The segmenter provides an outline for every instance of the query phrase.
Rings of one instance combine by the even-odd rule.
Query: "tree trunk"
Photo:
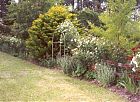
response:
[[[72,3],[73,11],[74,9],[74,1],[76,0],[73,0]]]
[[[80,0],[77,0],[77,9],[79,12],[80,8]]]

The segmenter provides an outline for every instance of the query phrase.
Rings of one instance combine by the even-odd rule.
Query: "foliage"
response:
[[[72,51],[74,55],[80,53],[86,53],[90,55],[94,60],[95,61],[91,60],[91,61],[96,62],[101,62],[103,60],[111,60],[116,62],[120,61],[118,62],[126,63],[127,61],[125,60],[127,55],[130,54],[130,50],[126,50],[126,49],[119,46],[119,47],[115,45],[115,43],[113,41],[107,40],[104,38],[95,37],[90,35],[88,35],[86,36],[80,37],[77,39],[78,43],[77,41],[78,45],[77,48],[73,49]],[[117,51],[116,49],[117,47]]]
[[[11,30],[9,26],[5,25],[0,22],[0,36],[3,35],[10,35],[9,32],[10,34]]]
[[[132,93],[136,93],[137,89],[136,82],[135,84],[134,80],[129,77],[127,72],[124,72],[119,81],[118,80],[118,85],[122,86],[128,90],[128,91]]]
[[[47,13],[43,14],[40,15],[38,19],[34,20],[32,26],[29,30],[29,39],[27,41],[27,46],[29,50],[31,55],[35,58],[40,58],[49,57],[45,55],[47,54],[50,55],[52,54],[52,43],[55,42],[53,48],[54,58],[57,55],[60,50],[59,44],[61,35],[62,34],[58,33],[57,29],[58,25],[65,21],[65,19],[71,19],[75,16],[67,10],[66,7],[62,6],[53,6]]]
[[[115,81],[115,75],[116,69],[111,67],[108,65],[104,63],[98,64],[100,63],[96,63],[95,67],[96,69],[96,79],[100,81],[103,85],[104,86],[108,85],[113,82]]]
[[[89,31],[88,32],[93,35],[97,37],[103,37],[105,32],[103,28],[98,26],[94,26],[96,25],[89,22],[88,23],[90,27]]]
[[[79,63],[75,66],[77,66],[75,72],[72,74],[75,76],[83,78],[87,71],[87,70],[84,66],[83,67],[81,63]]]
[[[120,46],[122,48],[129,49],[133,46],[135,45],[136,40],[134,36],[137,36],[139,38],[138,36],[140,31],[139,28],[139,22],[134,21],[131,17],[133,10],[133,9],[135,5],[135,0],[126,1],[118,0],[116,1],[108,0],[108,6],[106,12],[101,13],[101,15],[99,17],[102,23],[103,21],[104,25],[100,27],[98,27],[94,25],[90,24],[91,28],[89,31],[92,34],[99,37],[103,37],[114,42],[115,46]]]
[[[96,43],[98,50],[98,54],[97,52],[99,60],[99,61],[102,60],[109,60],[117,62],[126,63],[127,62],[126,57],[127,55],[131,54],[130,51],[130,49],[128,50],[120,46],[117,46],[114,42],[107,40],[106,40],[102,38],[103,39],[98,40],[98,42],[96,42]]]
[[[62,68],[64,73],[71,76],[71,74],[72,76],[77,67],[77,62],[70,57],[68,56],[64,56],[66,57],[59,58],[57,61],[58,65]]]
[[[6,52],[15,56],[23,57],[27,57],[26,49],[23,41],[22,40],[15,37],[7,36],[2,35],[1,37],[0,35],[0,50],[4,52]]]
[[[94,71],[90,73],[91,69],[92,71],[91,66],[93,65],[94,61],[92,59],[93,56],[90,55],[85,53],[82,54],[81,52],[80,54],[78,54],[74,56],[70,57],[69,55],[69,57],[67,56],[62,58],[58,58],[57,61],[58,66],[60,66],[63,70],[63,71],[65,74],[79,77],[83,78],[84,77],[89,78],[93,78],[94,75],[92,74],[95,74]]]
[[[92,65],[94,65],[96,63],[98,55],[97,57],[97,47],[95,41],[96,43],[96,37],[90,36],[79,36],[77,39],[77,44],[78,44],[77,48],[73,49],[72,52],[73,55],[73,59],[77,60],[78,64],[75,73],[74,71],[74,76],[77,76],[84,77],[87,72],[91,69]]]
[[[135,7],[135,0],[125,1],[123,4],[121,1],[116,2],[116,7],[118,7],[119,8],[119,13],[118,12],[112,13],[111,16],[116,16],[116,18],[114,18],[114,19],[112,18],[112,21],[110,21],[115,23],[112,23],[112,25],[108,25],[108,28],[109,28],[109,26],[113,26],[114,25],[114,27],[110,29],[108,29],[107,33],[109,33],[111,31],[112,33],[116,33],[117,36],[117,33],[118,33],[118,40],[121,41],[121,37],[119,37],[119,36],[124,36],[126,38],[130,41],[132,40],[132,38],[134,38],[135,35],[139,35],[140,30],[139,30],[139,22],[132,20],[131,15],[132,15],[133,9]],[[110,9],[113,9],[113,11],[115,11],[115,9],[113,9],[113,7],[110,7]],[[112,32],[114,28],[115,32]],[[133,39],[133,41],[135,41],[135,39]],[[100,18],[102,19],[103,17]],[[133,37],[131,38],[132,35]],[[119,5],[120,7],[118,7]],[[107,21],[109,23],[108,21]],[[112,31],[111,30],[112,29]],[[118,3],[118,4],[117,4]],[[111,5],[111,4],[110,5]],[[106,22],[106,21],[105,21]],[[119,39],[120,39],[120,40]],[[131,40],[130,40],[131,39]]]
[[[95,61],[94,63],[94,58],[91,54],[87,53],[82,53],[82,52],[80,53],[75,55],[71,57],[65,56],[67,57],[61,58],[60,58],[57,60],[58,64],[61,68],[63,68],[64,73],[66,73],[66,74],[75,76],[83,78],[84,77],[89,75],[90,78],[92,75],[92,73],[87,73],[89,74],[85,75],[88,71],[92,70],[91,68],[93,64],[94,66]]]
[[[63,45],[64,50],[68,50],[66,51],[70,50],[69,53],[71,53],[71,50],[77,47],[77,38],[79,34],[78,30],[77,29],[70,20],[66,20],[60,24],[57,29],[59,30],[57,31],[61,33],[60,41]]]
[[[73,58],[78,60],[82,66],[83,67],[87,70],[88,70],[88,68],[94,64],[95,64],[95,62],[94,55],[93,55],[89,53],[83,52],[82,52],[78,53],[78,54],[73,56]]]
[[[91,73],[86,73],[93,70],[92,67],[96,62],[94,61],[96,61],[95,58],[94,54],[89,52],[79,52],[72,57],[73,59],[76,63],[75,67],[76,66],[74,73],[74,76],[77,76],[82,78],[89,75]]]
[[[91,10],[87,9],[79,12],[78,17],[82,24],[81,26],[77,19],[75,14],[68,11],[67,7],[59,5],[54,6],[50,9],[49,9],[55,2],[54,0],[39,0],[41,1],[33,0],[24,0],[17,4],[12,4],[9,7],[9,16],[7,16],[8,21],[13,23],[13,27],[17,32],[16,37],[12,37],[0,36],[0,50],[5,51],[11,54],[17,55],[22,55],[21,52],[26,54],[26,49],[24,44],[24,40],[27,40],[26,44],[29,52],[31,56],[39,61],[39,64],[46,67],[51,68],[58,66],[61,67],[64,73],[70,76],[85,77],[88,79],[97,79],[105,86],[111,83],[118,81],[115,76],[119,71],[125,69],[118,69],[118,63],[122,65],[128,62],[126,59],[127,55],[131,54],[130,52],[130,48],[135,45],[137,41],[139,41],[140,35],[139,37],[140,29],[139,31],[140,22],[134,21],[131,17],[135,4],[134,0],[126,1],[119,0],[111,1],[113,0],[108,0],[108,6],[107,11],[102,13],[100,15]],[[119,79],[119,84],[127,89],[131,92],[136,93],[137,88],[136,84],[133,79],[129,78],[127,74],[123,72],[123,76]],[[136,55],[138,64],[140,63],[139,53]],[[112,66],[105,63],[107,62],[111,62]],[[69,56],[65,55],[67,52]],[[60,54],[59,58],[56,57]],[[39,14],[43,12],[45,14]],[[62,0],[56,1],[61,2]],[[27,33],[28,27],[29,29]],[[85,27],[84,29],[83,24]],[[64,55],[63,57],[60,56]]]
[[[50,59],[39,59],[39,65],[49,68],[55,68],[57,65],[57,60],[55,59],[48,58]]]
[[[87,72],[85,75],[86,78],[89,79],[95,79],[96,77],[96,71],[90,71],[92,70],[88,71]]]
[[[101,23],[98,16],[100,15],[96,12],[87,8],[86,8],[84,9],[78,13],[78,18],[85,27],[88,27],[88,21],[95,25],[96,26],[100,26],[101,24]]]
[[[107,29],[105,33],[106,34],[105,36],[113,38],[115,41],[118,40],[119,40],[119,36],[121,35],[125,35],[126,37],[127,33],[128,35],[129,29],[127,29],[127,28],[130,22],[131,25],[132,23],[132,21],[130,17],[131,17],[132,11],[135,5],[135,0],[125,1],[119,0],[115,1],[109,0],[108,3],[108,5],[107,12],[103,13],[100,17],[100,19],[107,25],[105,25]]]
[[[27,39],[28,37],[28,32],[27,32],[29,27],[31,26],[33,20],[35,20],[38,16],[40,14],[48,11],[49,8],[53,5],[55,0],[22,0],[18,3],[12,3],[12,4],[8,6],[8,14],[5,20],[7,23],[12,24],[13,31],[16,33],[15,35],[22,39]]]
[[[136,61],[138,65],[139,69],[140,67],[140,48],[136,55]]]

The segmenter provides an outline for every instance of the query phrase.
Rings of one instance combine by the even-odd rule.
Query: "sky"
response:
[[[18,0],[15,0],[16,3],[18,3]]]

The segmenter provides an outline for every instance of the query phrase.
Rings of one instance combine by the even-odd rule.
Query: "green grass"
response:
[[[81,81],[76,79],[71,78],[65,75],[61,72],[60,71],[52,70],[41,67],[35,65],[17,58],[11,56],[4,53],[0,52],[0,101],[8,102],[11,101],[35,101],[56,102],[126,102],[126,100],[119,96],[103,88],[101,88],[95,85],[91,85],[91,84],[85,81]]]

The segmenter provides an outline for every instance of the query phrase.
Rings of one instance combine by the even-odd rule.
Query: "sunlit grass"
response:
[[[5,101],[3,102],[10,101],[37,101],[58,102],[126,102],[124,99],[117,95],[105,89],[91,84],[85,81],[81,81],[76,79],[71,78],[65,75],[61,72],[60,71],[52,70],[37,66],[30,63],[17,58],[11,56],[4,53],[0,52],[0,101]]]

